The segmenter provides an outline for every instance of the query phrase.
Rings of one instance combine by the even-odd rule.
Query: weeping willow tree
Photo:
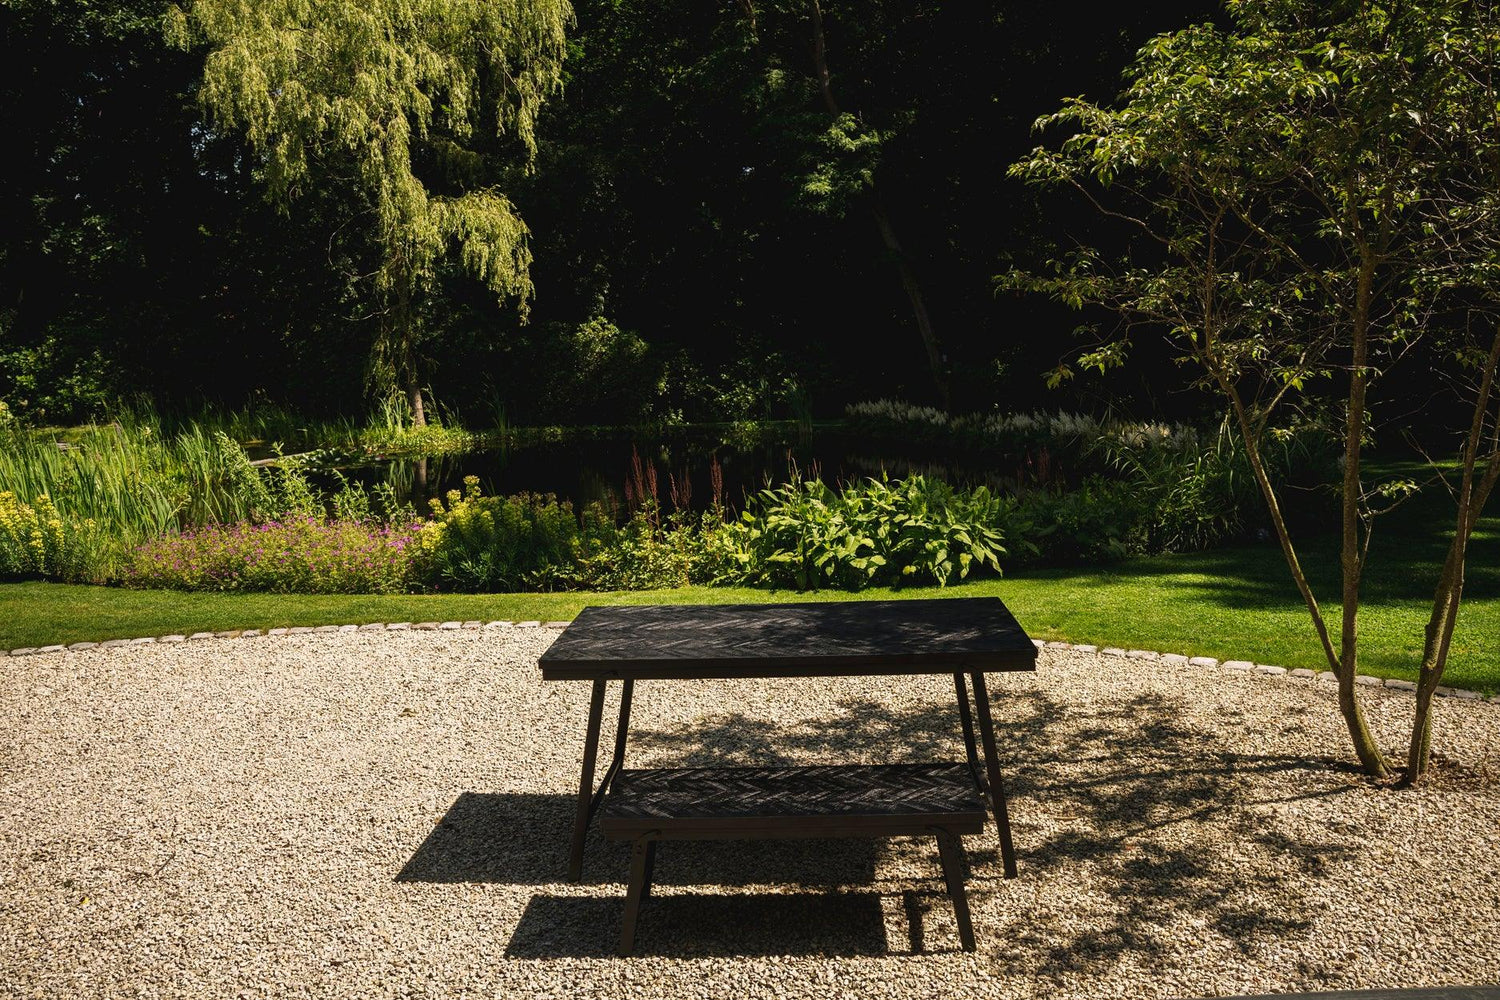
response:
[[[370,209],[363,223],[380,254],[371,285],[380,323],[371,350],[369,372],[376,391],[405,391],[416,423],[425,423],[418,342],[418,302],[450,259],[525,316],[531,296],[529,230],[495,180],[510,171],[530,169],[536,153],[535,122],[544,101],[558,88],[572,11],[567,0],[197,0],[171,13],[168,34],[179,45],[207,48],[201,99],[215,126],[241,130],[258,155],[268,196],[286,209],[316,184],[352,184]]]

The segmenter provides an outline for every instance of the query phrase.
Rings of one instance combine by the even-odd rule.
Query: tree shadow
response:
[[[1314,838],[1277,823],[1277,809],[1342,794],[1361,785],[1357,769],[1340,759],[1248,752],[1235,747],[1233,718],[1203,723],[1185,697],[1156,693],[1068,704],[1033,686],[995,698],[997,730],[1020,858],[1022,884],[1002,880],[993,831],[966,839],[980,946],[1002,970],[1038,975],[1096,974],[1123,962],[1164,969],[1180,960],[1182,926],[1230,942],[1245,953],[1310,933],[1318,886],[1355,850],[1336,828]],[[823,841],[674,842],[664,847],[654,873],[666,892],[649,900],[640,924],[642,952],[678,955],[777,954],[859,955],[924,950],[929,923],[951,923],[951,910],[904,883],[876,893],[882,860],[906,848],[874,839]],[[842,701],[837,715],[785,726],[732,711],[682,724],[641,729],[633,737],[633,754],[691,764],[963,758],[954,706],[944,699],[897,708],[865,697]],[[395,876],[401,882],[483,882],[543,886],[561,882],[576,802],[572,794],[463,793]],[[506,954],[521,958],[612,954],[624,903],[617,887],[626,873],[626,847],[590,833],[583,895],[539,894],[529,903]],[[1091,901],[1073,919],[1039,920],[1020,902],[1027,879],[1084,883]],[[783,892],[682,893],[678,886],[787,887]],[[904,914],[908,940],[892,945],[885,930]],[[929,877],[938,889],[936,858]]]
[[[996,698],[998,734],[1023,877],[1086,879],[1103,900],[1102,912],[1071,926],[1032,925],[1018,912],[1004,943],[981,933],[996,956],[1047,974],[1094,973],[1129,958],[1140,964],[1165,966],[1177,958],[1181,919],[1190,917],[1248,954],[1271,942],[1309,933],[1313,885],[1355,850],[1332,835],[1314,840],[1292,836],[1275,825],[1274,810],[1297,801],[1340,795],[1359,784],[1358,770],[1340,759],[1243,752],[1231,747],[1223,733],[1194,723],[1186,699],[1149,693],[1113,702],[1067,705],[1033,688]],[[963,756],[953,706],[942,701],[900,710],[865,698],[842,702],[840,717],[779,726],[732,712],[638,735],[636,745],[695,764],[803,762],[819,758],[892,760]],[[991,831],[967,840],[974,873],[970,888],[992,900],[1005,891]]]

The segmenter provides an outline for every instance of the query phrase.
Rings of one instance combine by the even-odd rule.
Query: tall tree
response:
[[[869,203],[871,214],[883,245],[895,264],[917,328],[939,398],[944,409],[951,409],[952,401],[947,364],[916,272],[899,238],[888,209],[876,187],[873,167],[862,163],[855,175],[860,192]],[[864,131],[857,117],[844,112],[834,94],[822,8],[819,0],[810,0],[812,36],[812,61],[822,105],[835,120],[828,133],[835,147],[858,153],[862,147],[876,147],[880,140],[879,133]]]
[[[1200,26],[1156,38],[1141,52],[1117,107],[1077,100],[1038,124],[1076,128],[1056,149],[1040,148],[1011,171],[1034,184],[1071,186],[1136,237],[1131,252],[1115,260],[1089,247],[1066,253],[1045,276],[1010,275],[1007,283],[1044,289],[1068,303],[1107,305],[1127,323],[1082,356],[1081,363],[1101,369],[1126,363],[1140,324],[1165,330],[1205,384],[1219,390],[1237,422],[1291,574],[1339,687],[1339,703],[1358,758],[1369,775],[1386,777],[1391,766],[1366,722],[1356,689],[1361,584],[1377,515],[1414,486],[1406,482],[1369,483],[1363,459],[1374,421],[1374,390],[1389,374],[1424,358],[1433,376],[1467,386],[1470,419],[1449,431],[1461,442],[1454,531],[1427,630],[1406,778],[1415,782],[1427,765],[1431,695],[1445,665],[1461,596],[1467,543],[1500,474],[1500,421],[1493,384],[1500,355],[1500,145],[1495,83],[1500,20],[1493,5],[1464,0],[1341,2],[1263,0],[1231,3],[1232,30]],[[1260,452],[1290,408],[1341,407],[1342,582],[1337,628],[1331,626],[1309,583]]]
[[[176,42],[208,47],[201,97],[218,126],[242,130],[259,155],[268,195],[288,210],[301,194],[322,185],[349,185],[363,201],[358,224],[367,227],[380,257],[371,277],[379,321],[368,368],[375,388],[404,390],[415,422],[424,423],[421,299],[450,255],[500,299],[514,302],[524,318],[531,296],[529,231],[501,187],[536,156],[535,122],[545,99],[559,87],[571,8],[566,0],[335,0],[311,5],[293,0],[196,0],[169,23]]]

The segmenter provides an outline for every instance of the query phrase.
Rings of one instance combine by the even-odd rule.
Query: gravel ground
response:
[[[582,885],[561,881],[587,697],[586,684],[541,684],[534,661],[555,632],[521,629],[282,636],[33,655],[0,663],[0,996],[15,997],[205,996],[808,997],[1199,997],[1275,991],[1496,982],[1500,955],[1500,704],[1441,702],[1434,780],[1418,791],[1373,790],[1352,773],[1328,686],[1058,650],[1044,650],[1037,674],[992,680],[1022,877],[1002,880],[992,832],[967,839],[978,953],[961,953],[931,840],[664,844],[657,863],[658,895],[645,906],[634,959],[614,958],[627,852],[592,836]],[[631,762],[894,760],[961,755],[946,678],[639,684]],[[1411,714],[1411,695],[1378,689],[1365,693],[1375,727],[1393,747]]]

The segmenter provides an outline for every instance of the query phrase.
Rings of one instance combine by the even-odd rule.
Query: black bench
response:
[[[986,811],[970,764],[941,762],[914,764],[781,767],[705,767],[617,771],[600,811],[600,831],[611,840],[632,840],[632,859],[619,953],[631,954],[641,903],[649,894],[657,841],[666,840],[935,836],[963,948],[976,949],[963,880],[964,856],[960,835],[982,832]]]

